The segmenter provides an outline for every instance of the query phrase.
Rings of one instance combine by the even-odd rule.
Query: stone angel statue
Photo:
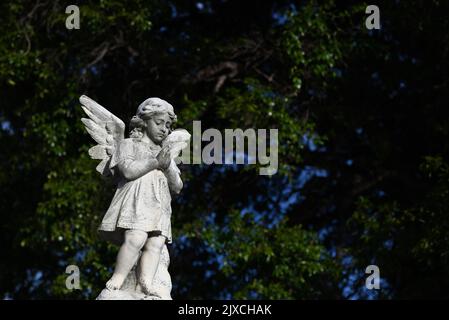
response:
[[[149,98],[140,104],[135,115],[130,122],[130,137],[125,139],[125,126],[124,122],[93,100],[84,95],[79,98],[87,118],[81,119],[88,133],[98,144],[89,149],[89,155],[94,159],[101,160],[96,169],[104,176],[113,178],[117,185],[117,189],[109,207],[105,214],[99,227],[100,234],[105,239],[120,245],[115,267],[114,273],[97,299],[171,299],[171,280],[168,271],[169,257],[166,245],[172,243],[171,220],[171,196],[180,192],[183,186],[179,170],[174,160],[190,141],[190,134],[184,129],[171,130],[177,119],[172,105],[160,98]]]

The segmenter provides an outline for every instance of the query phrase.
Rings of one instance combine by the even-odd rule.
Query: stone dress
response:
[[[162,235],[166,237],[166,243],[172,243],[171,218],[171,197],[167,179],[165,175],[162,171],[155,169],[137,179],[129,181],[121,177],[116,191],[109,208],[105,214],[100,226],[99,230],[103,238],[118,244],[123,243],[123,232],[127,229],[133,229],[145,231],[152,235]],[[138,139],[130,138],[121,141],[111,158],[110,168],[117,167],[120,163],[125,166],[135,160],[155,158],[161,149],[161,147],[151,145]],[[180,172],[173,160],[170,165],[174,167],[175,171],[180,175]]]

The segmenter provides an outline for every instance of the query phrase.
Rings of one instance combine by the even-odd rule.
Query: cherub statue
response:
[[[135,271],[136,292],[141,292],[145,295],[163,298],[155,284],[155,277],[164,255],[168,258],[167,244],[172,243],[171,220],[171,195],[179,193],[183,186],[179,170],[174,160],[188,144],[191,135],[184,129],[171,130],[177,119],[172,105],[160,98],[149,98],[140,104],[135,115],[130,122],[130,137],[125,139],[125,124],[117,117],[88,97],[83,95],[79,98],[83,109],[90,119],[81,119],[90,135],[98,144],[89,150],[90,157],[101,160],[96,169],[104,176],[114,178],[117,184],[117,190],[99,228],[101,235],[112,242],[120,244],[114,273],[106,285],[107,290],[112,291],[121,289],[131,270]],[[168,262],[164,262],[166,270]]]

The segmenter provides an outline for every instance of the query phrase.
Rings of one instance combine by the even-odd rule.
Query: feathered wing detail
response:
[[[81,119],[87,131],[90,135],[98,144],[88,150],[91,158],[101,160],[96,170],[106,177],[112,176],[114,173],[109,165],[113,154],[119,142],[124,139],[125,126],[124,122],[110,112],[98,103],[83,94],[79,99],[82,108],[89,118],[83,118]]]
[[[174,131],[169,134],[163,142],[162,147],[169,146],[170,150],[170,155],[172,159],[178,157],[182,149],[186,148],[188,146],[191,136],[189,132],[187,130],[183,129],[175,129]]]

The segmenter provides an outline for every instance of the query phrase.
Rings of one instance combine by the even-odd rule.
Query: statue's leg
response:
[[[143,290],[147,294],[155,294],[154,290],[152,290],[152,283],[158,267],[162,250],[164,246],[166,241],[166,237],[159,235],[161,236],[150,237],[146,242],[143,248],[143,251],[140,260],[139,270],[140,272],[139,278],[139,282]]]
[[[107,282],[106,287],[111,290],[121,289],[120,288],[138,258],[140,251],[145,244],[148,236],[146,232],[138,230],[125,230],[124,241],[118,253],[117,258],[115,269],[111,279]]]

